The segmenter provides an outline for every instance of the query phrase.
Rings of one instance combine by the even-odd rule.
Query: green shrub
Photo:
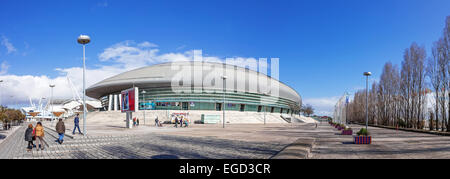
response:
[[[364,128],[361,128],[359,132],[357,132],[357,135],[360,136],[369,136],[370,135],[369,131]]]

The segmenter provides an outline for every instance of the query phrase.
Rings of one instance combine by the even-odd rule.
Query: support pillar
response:
[[[112,95],[109,95],[109,98],[108,105],[109,103],[108,107],[108,111],[111,111],[112,109],[112,99],[113,101]]]
[[[114,95],[114,111],[117,111],[118,109],[118,102],[117,99],[118,101],[117,97],[118,99],[117,95]]]
[[[132,121],[133,117],[132,116],[132,112],[126,112],[126,128],[132,129],[131,128],[133,127],[133,123]]]

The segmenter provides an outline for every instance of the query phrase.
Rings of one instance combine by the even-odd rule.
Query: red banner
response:
[[[121,93],[121,112],[135,112],[135,88],[130,88],[132,89],[123,90]]]

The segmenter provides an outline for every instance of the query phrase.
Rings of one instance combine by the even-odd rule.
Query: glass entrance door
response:
[[[182,102],[182,110],[188,110],[189,109],[188,104],[188,102]]]

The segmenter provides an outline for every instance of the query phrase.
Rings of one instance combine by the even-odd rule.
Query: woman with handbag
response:
[[[41,122],[38,122],[35,128],[35,131],[36,141],[38,145],[37,146],[37,151],[39,151],[39,147],[41,150],[44,150],[44,139],[43,141],[44,135],[44,129]]]

